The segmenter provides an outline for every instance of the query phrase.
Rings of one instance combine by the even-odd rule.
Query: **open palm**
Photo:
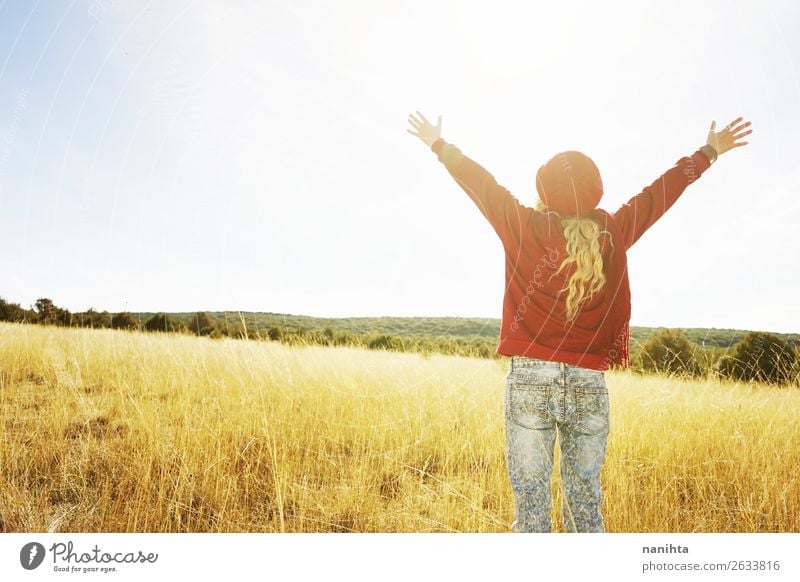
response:
[[[441,137],[441,115],[438,116],[438,120],[435,126],[429,122],[421,112],[416,111],[416,115],[410,114],[408,119],[413,129],[407,129],[408,132],[422,140],[426,145],[431,146],[435,141]]]
[[[744,131],[747,127],[751,125],[751,122],[740,124],[743,119],[741,116],[727,125],[724,129],[719,132],[715,132],[716,122],[712,121],[707,140],[707,144],[714,148],[718,155],[737,147],[745,146],[750,142],[737,142],[737,141],[753,132],[750,130]]]

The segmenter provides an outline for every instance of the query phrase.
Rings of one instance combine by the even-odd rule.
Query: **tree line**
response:
[[[164,313],[157,313],[145,319],[128,312],[111,313],[107,311],[98,311],[91,308],[83,312],[72,312],[56,305],[51,298],[38,298],[32,307],[27,309],[16,303],[9,302],[0,297],[0,321],[49,325],[68,327],[80,327],[100,329],[116,329],[161,332],[187,332],[202,336],[211,335],[218,337],[225,335],[237,335],[240,328],[228,329],[219,326],[213,317],[204,312],[197,312],[185,318],[179,319]]]
[[[497,357],[494,338],[482,337],[432,336],[404,336],[377,332],[356,333],[348,330],[333,330],[329,325],[319,329],[295,328],[278,325],[263,326],[257,318],[238,317],[226,315],[222,318],[217,318],[206,312],[196,312],[179,317],[165,313],[149,314],[145,317],[129,312],[113,313],[91,309],[74,313],[57,305],[49,298],[39,298],[29,310],[0,298],[0,321],[98,329],[113,329],[152,332],[187,333],[214,338],[228,337],[253,340],[276,341],[292,345],[348,346],[377,350],[387,350],[428,354],[436,353],[486,358]]]
[[[730,349],[703,347],[689,340],[681,330],[664,329],[653,335],[635,350],[633,366],[641,371],[691,377],[702,377],[717,376],[736,380],[783,384],[800,383],[800,350],[778,335],[764,332],[749,332]]]
[[[219,319],[206,312],[196,312],[178,317],[164,313],[149,314],[145,317],[128,312],[111,313],[92,309],[75,313],[58,306],[50,298],[38,298],[30,310],[0,298],[0,321],[62,326],[154,332],[186,333],[213,338],[228,337],[279,342],[292,345],[346,346],[370,349],[429,354],[436,353],[471,357],[496,358],[496,337],[443,335],[406,335],[333,329],[329,326],[313,329],[275,325],[259,325],[259,319],[253,317],[249,326],[246,316],[231,317],[226,313]],[[731,349],[714,346],[707,347],[690,340],[682,330],[663,329],[653,334],[644,342],[633,341],[631,366],[635,371],[694,377],[709,377],[716,376],[738,380],[774,383],[800,383],[800,349],[778,335],[761,332],[747,332]]]

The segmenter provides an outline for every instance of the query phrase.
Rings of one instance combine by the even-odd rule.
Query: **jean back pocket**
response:
[[[548,400],[550,392],[550,386],[554,380],[538,373],[534,375],[511,373],[507,376],[506,385],[507,401],[506,414],[509,420],[520,426],[531,429],[543,429],[552,427],[553,421],[548,410]]]

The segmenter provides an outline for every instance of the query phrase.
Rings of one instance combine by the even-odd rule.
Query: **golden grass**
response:
[[[507,361],[369,351],[353,348],[293,347],[272,343],[2,324],[0,328],[0,531],[88,531],[93,532],[236,531],[505,532],[513,518],[513,499],[505,468],[502,393]],[[609,373],[612,429],[603,477],[607,531],[800,532],[800,425],[800,391],[784,388],[689,381]]]

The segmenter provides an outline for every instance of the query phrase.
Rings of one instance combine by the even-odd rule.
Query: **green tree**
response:
[[[737,343],[729,353],[721,358],[718,364],[717,369],[721,376],[738,380],[749,381],[758,381],[772,383],[787,383],[792,379],[796,358],[795,351],[789,346],[785,340],[774,334],[759,332],[750,332],[743,337],[741,341]]]
[[[121,313],[114,314],[111,319],[111,327],[115,329],[137,329],[139,325],[135,318],[134,318],[130,312],[119,312]]]
[[[640,364],[642,369],[649,372],[696,376],[700,374],[701,370],[695,357],[695,353],[698,348],[689,342],[682,331],[665,329],[650,337],[643,345],[639,354]]]
[[[146,331],[170,332],[180,331],[180,326],[172,319],[165,314],[161,313],[157,313],[150,318],[144,325]]]
[[[76,313],[73,318],[73,324],[83,327],[96,328],[107,328],[111,326],[111,316],[107,311],[99,312],[91,308],[84,313]]]
[[[191,332],[200,336],[212,335],[217,328],[215,320],[205,312],[196,312],[190,319],[188,327]]]
[[[37,321],[42,324],[52,325],[69,326],[73,324],[73,314],[68,310],[56,306],[52,300],[48,298],[40,298],[35,301],[36,317]]]
[[[50,298],[38,298],[36,301],[34,306],[37,314],[37,322],[44,324],[55,324],[58,316],[58,309]]]
[[[96,325],[95,327],[102,328],[111,328],[111,322],[112,316],[109,312],[104,310],[104,311],[98,313],[95,321]]]
[[[0,321],[15,322],[22,322],[28,320],[35,319],[35,314],[23,308],[18,303],[10,303],[0,297]]]
[[[63,308],[56,308],[55,323],[58,325],[67,327],[73,325],[73,317],[72,313],[68,310]]]

